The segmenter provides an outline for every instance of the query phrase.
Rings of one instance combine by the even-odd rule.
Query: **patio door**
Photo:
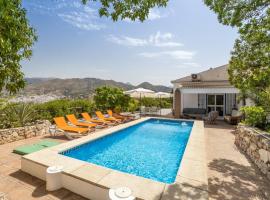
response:
[[[212,111],[217,111],[219,112],[219,116],[224,116],[224,94],[208,94],[207,97],[207,109],[208,113]]]

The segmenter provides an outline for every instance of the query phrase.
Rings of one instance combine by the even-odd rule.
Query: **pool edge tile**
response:
[[[172,186],[181,184],[181,188],[185,182],[190,182],[194,187],[193,191],[197,190],[196,186],[197,180],[191,179],[195,177],[189,176],[188,167],[191,168],[192,163],[196,162],[196,160],[192,160],[192,156],[188,156],[186,151],[190,151],[193,147],[205,151],[205,144],[204,139],[205,135],[202,121],[193,120],[193,125],[187,145],[180,165],[177,174],[175,183],[171,184],[166,184],[141,177],[109,169],[108,173],[103,176],[103,172],[95,177],[86,179],[83,174],[77,173],[75,171],[91,164],[83,161],[77,162],[72,166],[68,167],[63,170],[63,175],[72,177],[87,182],[95,187],[101,188],[107,190],[112,187],[121,186],[126,186],[130,185],[131,189],[135,191],[134,196],[138,199],[148,199],[159,200],[166,196],[167,188],[171,188]],[[62,144],[47,149],[47,152],[41,151],[34,155],[25,156],[26,161],[27,160],[45,167],[49,164],[57,164],[57,163],[65,165],[76,160],[69,157],[66,157],[58,153],[77,146],[97,139],[123,129],[147,120],[153,118],[163,119],[164,118],[152,117],[146,117],[134,121],[94,133],[78,139]],[[197,167],[202,169],[206,174],[206,155],[204,159],[201,160]],[[167,120],[186,121],[190,121],[192,120],[172,119],[165,118]],[[204,183],[207,178],[207,173],[205,178],[203,179],[198,178]],[[183,190],[191,190],[189,186]],[[26,172],[31,174],[31,169]],[[54,163],[58,158],[60,161]],[[45,155],[51,158],[44,158]],[[127,185],[122,185],[125,181]],[[100,179],[96,178],[100,175]],[[181,173],[183,169],[184,174]],[[194,146],[192,143],[194,140]],[[130,183],[130,180],[134,182]],[[151,191],[149,192],[149,186]],[[124,181],[119,180],[120,178]],[[115,179],[117,180],[110,180]]]
[[[120,172],[113,170],[109,174],[102,178],[98,183],[98,184],[103,185],[109,188],[115,188],[123,186],[128,187],[131,189],[134,195],[135,196],[142,199],[157,200],[161,198],[162,194],[163,191],[166,184],[141,177],[130,174]]]

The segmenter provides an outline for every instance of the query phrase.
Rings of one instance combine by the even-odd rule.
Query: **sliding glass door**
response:
[[[209,112],[213,111],[217,111],[219,112],[219,116],[224,116],[224,94],[208,94],[207,97],[207,111]]]

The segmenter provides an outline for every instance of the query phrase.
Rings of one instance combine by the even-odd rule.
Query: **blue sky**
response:
[[[142,23],[126,20],[118,22],[114,22],[106,18],[99,18],[97,11],[98,4],[91,2],[85,6],[80,4],[80,0],[23,0],[23,6],[27,9],[30,22],[37,30],[38,40],[34,46],[32,60],[22,62],[23,70],[27,77],[57,77],[62,78],[81,77],[92,77],[127,82],[137,84],[146,81],[156,84],[170,85],[170,81],[189,74],[228,63],[232,47],[237,35],[236,30],[219,24],[216,15],[205,6],[202,0],[170,0],[167,8],[155,8],[151,10],[148,20]]]

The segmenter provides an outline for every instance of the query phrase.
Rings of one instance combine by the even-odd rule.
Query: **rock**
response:
[[[260,160],[261,159],[264,163],[268,163],[266,162],[270,161],[270,152],[267,151],[263,149],[259,149]]]
[[[242,139],[248,144],[250,143],[250,137],[247,137],[247,136]]]
[[[256,129],[252,127],[248,127],[243,125],[239,125],[236,130],[235,133],[235,145],[250,158],[253,163],[255,163],[265,176],[270,180],[270,135],[258,129]]]
[[[8,129],[4,129],[0,130],[0,144],[2,144],[19,140],[26,138],[32,137],[34,136],[43,135],[49,132],[47,131],[51,125],[51,123],[47,120],[43,120],[45,121],[40,121],[36,124],[23,127],[13,128]]]
[[[19,136],[17,132],[12,132],[12,136],[14,137],[18,137]]]
[[[253,143],[252,142],[249,148],[252,152],[256,150],[257,149],[257,145]]]

